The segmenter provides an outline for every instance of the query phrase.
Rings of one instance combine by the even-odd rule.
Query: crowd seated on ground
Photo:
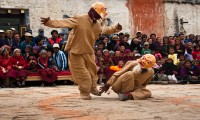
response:
[[[171,36],[157,36],[153,33],[149,36],[138,31],[132,39],[128,33],[122,33],[111,35],[102,35],[101,34],[94,47],[94,51],[96,55],[96,61],[98,72],[99,79],[98,83],[105,84],[110,77],[111,77],[113,73],[121,69],[126,62],[130,60],[135,60],[146,54],[152,54],[156,56],[157,61],[154,67],[155,72],[155,76],[153,81],[174,81],[174,83],[200,83],[200,66],[199,62],[200,58],[200,35],[196,35],[192,34],[186,36],[182,33]],[[44,86],[46,82],[55,85],[55,82],[58,78],[58,74],[66,71],[70,71],[68,67],[67,52],[63,51],[66,41],[63,36],[65,34],[58,34],[58,30],[52,30],[50,34],[51,34],[52,38],[48,38],[44,36],[44,30],[39,28],[37,36],[33,37],[31,30],[26,31],[22,37],[13,29],[4,31],[0,29],[0,83],[1,87],[11,87],[15,86],[20,87],[25,86],[26,77],[35,73],[41,76],[42,86]]]

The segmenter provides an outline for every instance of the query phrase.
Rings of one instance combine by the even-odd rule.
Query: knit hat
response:
[[[15,51],[12,53],[16,53],[14,52],[19,51],[21,52],[21,50],[17,48],[13,50]]]

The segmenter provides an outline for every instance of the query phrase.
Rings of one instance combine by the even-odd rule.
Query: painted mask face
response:
[[[94,8],[96,12],[100,15],[102,19],[105,19],[107,15],[107,8],[106,8],[104,3],[100,2],[96,2],[92,4],[92,8]]]
[[[156,59],[154,55],[150,54],[146,54],[144,55],[139,59],[139,63],[142,68],[149,68],[153,67],[156,61]]]

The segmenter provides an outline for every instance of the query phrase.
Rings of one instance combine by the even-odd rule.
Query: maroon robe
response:
[[[0,77],[1,79],[5,79],[7,77],[12,77],[13,69],[10,67],[12,66],[11,61],[11,57],[9,56],[6,57],[0,56],[0,67],[1,65],[0,70]],[[3,70],[3,68],[9,72],[4,73]]]
[[[12,68],[14,71],[12,73],[12,77],[17,78],[23,78],[21,77],[27,78],[28,72],[25,68],[25,59],[24,60],[23,56],[14,56],[11,58]],[[19,69],[19,68],[15,66],[20,66],[24,67],[23,69]]]
[[[48,82],[53,82],[57,80],[58,78],[57,74],[54,69],[50,68],[49,67],[48,62],[48,58],[46,58],[44,59],[39,57],[38,60],[38,64],[40,69],[39,72],[41,75],[43,81]]]

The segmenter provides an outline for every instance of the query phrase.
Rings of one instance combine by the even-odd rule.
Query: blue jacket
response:
[[[65,55],[63,51],[59,50],[58,52],[53,54],[53,58],[56,62],[58,69],[58,70],[62,71],[60,70],[66,70],[67,68],[67,60]]]

